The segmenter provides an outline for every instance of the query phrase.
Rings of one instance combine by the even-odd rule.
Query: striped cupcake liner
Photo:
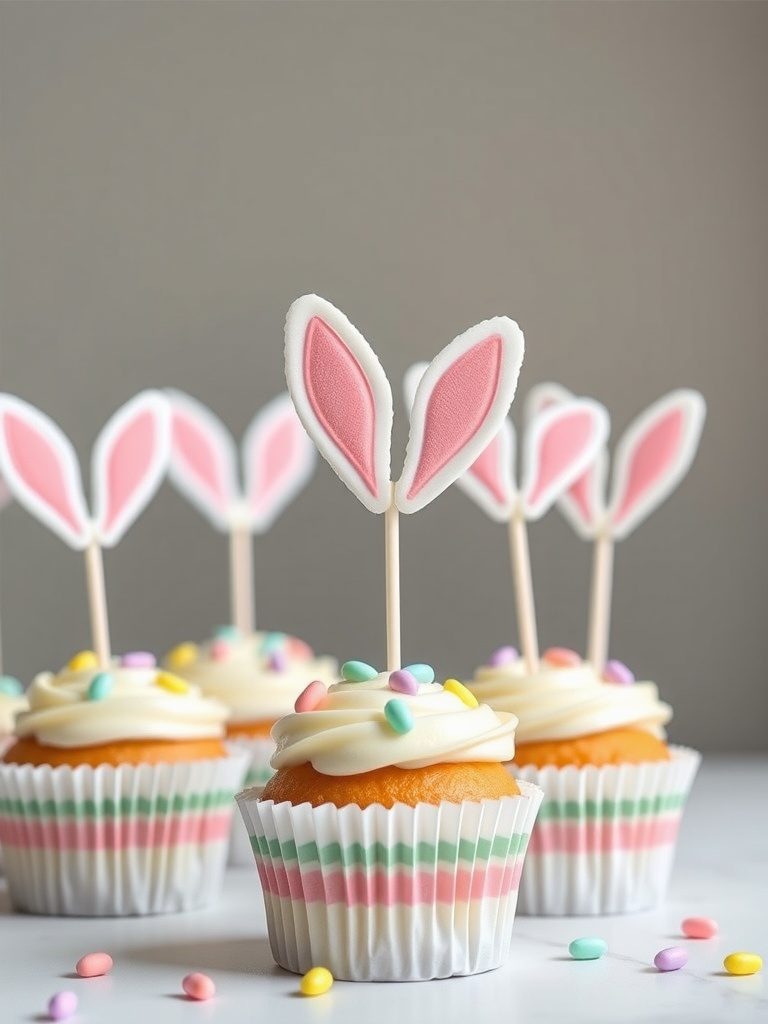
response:
[[[227,758],[163,765],[58,767],[0,764],[0,835],[11,902],[16,910],[49,915],[105,916],[143,915],[187,910],[207,905],[216,896],[223,878],[235,793],[243,782],[248,756],[234,747]]]
[[[300,805],[258,800],[258,790],[244,791],[237,798],[252,844],[265,902],[272,956],[280,966],[299,974],[321,963],[339,979],[361,981],[412,981],[480,973],[499,967],[508,955],[523,861],[542,794],[538,788],[523,782],[521,796],[472,803],[364,808]]]
[[[544,798],[530,843],[520,889],[519,913],[526,916],[580,916],[637,912],[657,906],[665,897],[671,872],[677,836],[684,806],[701,759],[697,752],[681,747],[673,747],[671,761],[619,766],[547,768],[509,766],[513,777],[534,783],[544,790]]]
[[[249,759],[247,773],[243,784],[245,788],[257,787],[262,788],[274,773],[270,760],[275,751],[275,742],[270,738],[259,737],[251,739],[238,737],[231,742],[248,753]],[[237,867],[253,867],[254,855],[246,828],[240,814],[234,814],[232,821],[227,864]]]

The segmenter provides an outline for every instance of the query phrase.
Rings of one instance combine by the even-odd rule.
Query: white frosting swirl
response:
[[[0,692],[0,737],[12,735],[15,733],[15,722],[17,714],[28,709],[28,702],[26,696],[22,695],[16,696]]]
[[[276,769],[310,763],[320,773],[332,776],[357,775],[387,766],[411,769],[442,763],[486,762],[510,762],[514,755],[514,733],[517,722],[515,715],[495,712],[485,704],[470,708],[455,694],[434,683],[419,685],[418,693],[412,696],[393,691],[388,685],[389,673],[382,673],[371,681],[355,683],[342,682],[331,686],[319,710],[291,714],[279,720],[271,731],[278,747],[270,763]],[[385,718],[385,705],[394,698],[403,700],[413,716],[413,728],[407,733],[396,733]]]
[[[514,713],[521,720],[517,730],[517,743],[565,740],[621,728],[641,729],[661,738],[665,735],[663,727],[672,717],[672,707],[659,700],[657,686],[651,682],[638,682],[627,685],[606,682],[598,677],[589,663],[571,667],[554,667],[542,662],[538,673],[526,674],[525,662],[521,659],[503,667],[482,666],[478,669],[472,682],[467,684],[478,700],[486,702],[495,709]]]
[[[199,686],[204,694],[222,701],[231,711],[230,724],[260,721],[272,722],[292,711],[296,698],[309,683],[316,679],[329,684],[337,677],[337,662],[332,658],[304,656],[304,652],[310,650],[302,642],[286,636],[278,652],[285,661],[284,667],[277,669],[270,666],[269,653],[264,647],[268,633],[255,633],[242,639],[221,641],[226,657],[214,658],[212,652],[216,647],[217,640],[206,643],[195,661],[173,671]]]
[[[89,685],[99,670],[92,668],[81,670],[64,669],[58,674],[42,673],[35,677],[27,692],[30,710],[17,716],[16,730],[19,737],[33,735],[41,744],[63,748],[97,745],[120,741],[165,739],[174,740],[214,739],[223,737],[228,712],[224,704],[201,697],[200,689],[190,684],[184,693],[172,692],[156,683],[160,672],[157,668],[127,668],[115,664],[108,671],[114,683],[105,698],[88,700]]]

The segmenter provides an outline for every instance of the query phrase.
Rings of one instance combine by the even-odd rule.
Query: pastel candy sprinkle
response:
[[[621,685],[630,685],[635,682],[635,677],[633,673],[628,667],[618,660],[610,660],[605,664],[602,676],[604,681]]]
[[[479,703],[477,699],[466,686],[456,679],[451,678],[445,681],[443,685],[444,689],[458,697],[465,705],[471,708],[479,707]]]
[[[414,723],[412,714],[406,703],[402,699],[394,698],[385,703],[384,713],[388,723],[394,731],[400,734],[405,734],[413,729]]]
[[[327,689],[324,683],[318,680],[314,680],[305,688],[295,701],[294,708],[297,713],[310,712],[316,710],[324,699],[327,693]]]
[[[88,700],[93,701],[98,701],[106,698],[111,691],[114,685],[114,680],[113,675],[109,672],[98,672],[92,679],[88,687],[87,696]]]
[[[280,650],[284,645],[286,639],[285,634],[277,632],[272,632],[265,634],[260,648],[263,654],[267,654],[276,650]]]
[[[99,664],[97,656],[95,652],[91,650],[83,650],[74,655],[70,660],[67,667],[72,671],[78,671],[97,668]]]
[[[547,663],[555,667],[575,667],[581,664],[582,659],[578,653],[570,649],[565,648],[555,647],[545,651],[542,657]]]
[[[211,978],[203,973],[196,972],[185,976],[182,981],[182,989],[189,998],[198,1001],[204,1001],[213,997],[216,991],[215,984]]]
[[[605,940],[599,937],[587,936],[577,938],[571,941],[568,947],[569,954],[576,960],[593,960],[601,958],[607,950],[607,944]]]
[[[288,660],[283,651],[276,650],[268,655],[267,662],[269,669],[276,672],[283,672],[287,670],[288,666]]]
[[[687,938],[696,939],[708,939],[714,937],[719,930],[718,925],[713,919],[702,917],[692,917],[684,919],[681,925],[681,931]]]
[[[20,681],[16,678],[9,675],[2,675],[0,678],[0,693],[10,697],[16,697],[23,695],[24,689]]]
[[[113,965],[113,959],[109,954],[102,952],[98,952],[85,955],[78,960],[75,970],[78,976],[85,978],[96,977],[106,975],[111,969]]]
[[[687,950],[681,947],[673,946],[660,950],[654,958],[654,964],[660,972],[667,972],[679,970],[687,964],[688,960],[688,954]]]
[[[429,665],[421,663],[409,665],[404,667],[403,671],[408,672],[415,677],[418,683],[425,684],[433,683],[435,679],[435,673],[433,668]]]
[[[131,668],[153,668],[156,664],[156,658],[152,653],[144,651],[128,652],[122,656],[120,662],[121,666]]]
[[[375,679],[378,675],[378,671],[370,665],[361,661],[346,661],[341,668],[341,674],[344,680],[348,682],[363,682]]]
[[[223,639],[231,642],[235,642],[239,640],[241,635],[239,630],[234,624],[227,624],[217,627],[214,631],[213,636],[218,639]]]
[[[502,667],[518,660],[519,654],[516,648],[512,646],[504,646],[494,651],[490,656],[487,663],[491,667]]]
[[[50,998],[47,1007],[48,1016],[50,1020],[59,1021],[67,1019],[73,1015],[76,1011],[78,1002],[76,994],[71,991],[66,990],[57,993]]]
[[[389,688],[394,691],[410,695],[414,695],[418,693],[419,687],[419,682],[415,675],[411,673],[408,669],[400,669],[390,673],[388,681]]]
[[[740,976],[752,975],[759,972],[762,968],[763,964],[762,958],[757,953],[743,952],[735,952],[726,956],[723,962],[723,965],[728,974]]]
[[[299,988],[302,995],[309,996],[315,996],[324,994],[330,989],[334,981],[333,976],[327,968],[321,967],[316,967],[309,970],[301,979]]]
[[[172,693],[179,694],[183,694],[188,692],[189,686],[187,682],[174,674],[166,672],[160,672],[156,678],[156,684],[162,688]]]
[[[189,666],[198,660],[199,653],[199,649],[197,644],[190,642],[186,642],[178,645],[169,652],[166,657],[166,661],[170,668],[179,670]]]
[[[228,641],[223,639],[215,639],[210,646],[210,654],[213,660],[218,661],[226,660],[230,655],[231,651],[231,647]]]

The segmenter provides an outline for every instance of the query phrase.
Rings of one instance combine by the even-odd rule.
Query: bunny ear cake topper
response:
[[[347,317],[324,299],[306,294],[291,305],[286,322],[286,375],[289,391],[307,432],[340,478],[370,511],[385,514],[388,665],[392,671],[400,667],[398,512],[414,513],[433,500],[476,460],[498,431],[514,397],[524,349],[523,334],[515,322],[503,316],[483,322],[460,335],[426,367],[411,374],[414,395],[410,435],[401,478],[394,484],[389,477],[393,408],[391,387],[375,353]]]
[[[101,548],[115,545],[153,496],[166,469],[170,442],[170,415],[167,401],[159,391],[145,391],[135,396],[112,417],[96,440],[93,455],[94,516],[88,515],[77,457],[73,447],[58,426],[38,409],[12,395],[0,395],[0,465],[11,490],[20,504],[76,550],[85,550],[93,645],[101,666],[107,666],[111,658]]]
[[[256,414],[246,430],[241,443],[242,487],[238,470],[238,455],[236,443],[224,424],[203,404],[183,392],[170,389],[167,393],[172,409],[172,441],[170,476],[176,487],[218,530],[230,535],[230,565],[231,619],[243,636],[251,634],[255,627],[253,574],[252,533],[265,533],[310,479],[316,460],[315,449],[303,428],[287,392],[280,394]]]

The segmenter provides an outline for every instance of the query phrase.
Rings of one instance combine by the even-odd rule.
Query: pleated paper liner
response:
[[[234,745],[246,751],[249,757],[248,768],[243,784],[245,788],[258,787],[262,788],[274,773],[270,760],[275,751],[275,742],[271,738],[259,737],[250,739],[238,737],[230,741]],[[254,856],[247,830],[240,814],[235,813],[232,819],[228,859],[228,865],[239,867],[253,867]]]
[[[513,777],[537,784],[545,794],[529,847],[520,888],[519,914],[537,916],[577,916],[628,913],[650,909],[662,903],[668,889],[680,819],[701,758],[697,752],[683,747],[672,747],[670,761],[621,766],[548,768],[509,766]]]
[[[10,897],[15,910],[50,915],[111,916],[143,915],[188,910],[208,905],[217,895],[223,879],[235,793],[241,787],[249,756],[234,746],[226,758],[158,765],[58,767],[0,764],[0,834]]]
[[[472,803],[364,808],[281,804],[258,799],[258,790],[244,791],[237,799],[253,845],[265,901],[269,938],[277,964],[297,974],[323,964],[338,978],[359,981],[411,981],[479,973],[500,967],[509,953],[521,868],[542,793],[536,787],[522,782],[522,796]]]

